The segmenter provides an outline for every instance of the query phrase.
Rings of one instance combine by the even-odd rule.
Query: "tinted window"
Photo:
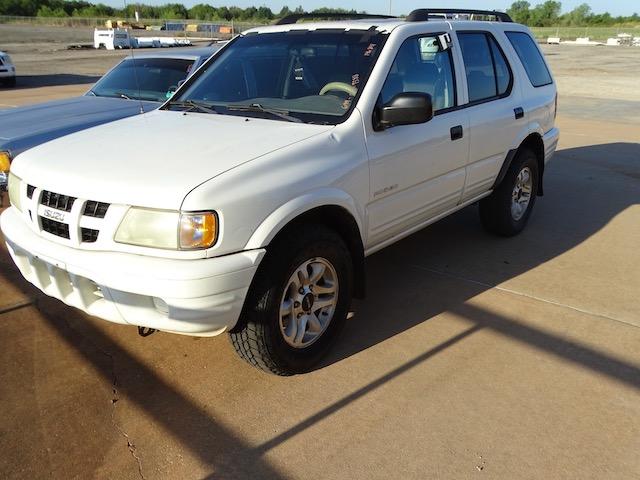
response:
[[[171,86],[177,86],[178,82],[186,78],[194,62],[194,60],[165,58],[137,58],[135,59],[128,59],[122,62],[106,75],[93,87],[92,92],[97,96],[137,99],[164,102],[168,91]]]
[[[426,93],[432,96],[434,111],[455,106],[455,86],[450,52],[441,50],[436,37],[408,38],[400,48],[397,54],[381,92],[381,103],[386,104],[397,94],[405,92],[413,92]]]
[[[320,29],[316,31],[294,30],[289,32],[267,33],[240,36],[222,51],[178,98],[174,97],[175,101],[193,100],[213,108],[219,113],[233,115],[251,115],[279,119],[273,115],[256,112],[238,111],[239,107],[259,106],[287,112],[291,116],[307,122],[336,124],[346,118],[358,93],[364,86],[386,37],[374,31]]]
[[[506,34],[520,59],[533,86],[538,87],[552,83],[551,77],[540,51],[533,40],[528,34],[521,32],[507,32]]]
[[[493,37],[489,37],[489,42],[491,47],[491,51],[495,64],[495,70],[497,82],[497,87],[498,95],[503,95],[509,90],[511,81],[511,72],[503,53],[502,52]]]
[[[497,95],[496,82],[493,67],[493,61],[486,35],[482,33],[466,33],[458,35],[465,65],[465,71],[467,79],[469,97],[469,101],[473,102],[490,98]]]

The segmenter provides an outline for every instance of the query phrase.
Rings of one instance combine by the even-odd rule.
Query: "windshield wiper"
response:
[[[184,101],[170,101],[168,106],[170,107],[172,106],[185,107],[187,108],[184,112],[195,110],[199,110],[204,113],[217,114],[218,112],[214,109],[201,103],[197,102],[193,100],[186,100]]]
[[[121,98],[129,100],[131,100],[131,98],[125,94],[120,92],[115,92],[115,96],[116,95]]]
[[[254,112],[265,113],[272,115],[290,122],[302,123],[302,120],[298,118],[288,115],[289,111],[265,107],[258,103],[254,103],[249,105],[243,104],[232,104],[226,106],[227,110],[234,111]]]

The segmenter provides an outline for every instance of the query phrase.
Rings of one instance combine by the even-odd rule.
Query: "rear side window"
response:
[[[533,86],[539,87],[553,83],[552,82],[551,76],[540,51],[531,37],[527,34],[523,32],[505,32],[524,67],[527,74]]]
[[[512,74],[507,61],[492,35],[482,32],[457,33],[460,44],[464,62],[470,103],[484,101],[509,95],[512,85]]]

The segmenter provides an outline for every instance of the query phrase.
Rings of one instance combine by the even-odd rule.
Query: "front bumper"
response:
[[[211,259],[170,259],[150,257],[126,253],[79,250],[48,241],[29,228],[13,206],[0,215],[0,225],[11,255],[24,277],[46,294],[97,317],[117,323],[141,326],[174,333],[201,336],[213,336],[233,327],[238,320],[248,289],[259,264],[265,253],[264,249],[253,250]]]

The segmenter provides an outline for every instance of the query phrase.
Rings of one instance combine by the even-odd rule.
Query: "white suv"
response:
[[[2,51],[0,51],[0,86],[15,87],[16,83],[16,74],[15,67],[9,55]]]
[[[328,350],[346,320],[352,296],[364,296],[364,257],[476,201],[485,228],[500,235],[515,235],[523,229],[542,190],[543,172],[557,145],[559,132],[554,126],[557,90],[544,58],[526,27],[510,22],[505,14],[482,12],[503,21],[473,21],[433,18],[433,11],[418,10],[404,20],[378,18],[295,24],[296,17],[240,34],[202,66],[160,110],[63,137],[20,154],[12,164],[9,186],[12,207],[3,212],[0,223],[12,256],[24,276],[47,294],[105,320],[181,334],[207,336],[229,332],[236,351],[251,364],[275,374],[305,372]]]

